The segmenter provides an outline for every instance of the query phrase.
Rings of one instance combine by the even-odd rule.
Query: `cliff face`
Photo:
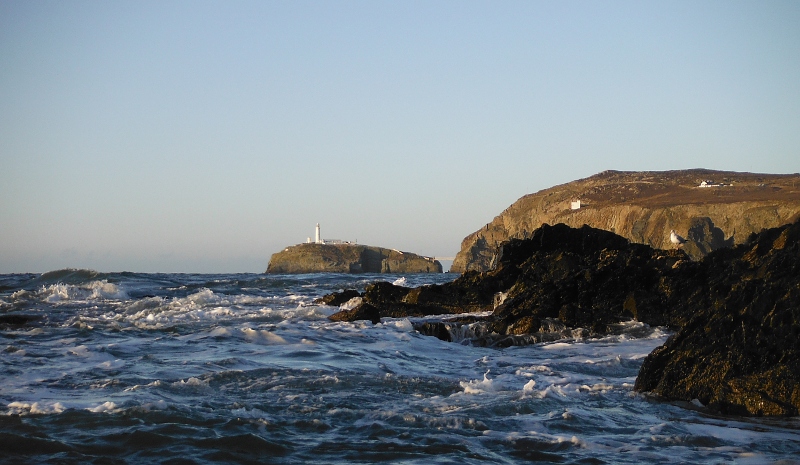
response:
[[[308,243],[292,246],[272,255],[266,273],[315,273],[324,272],[347,273],[442,273],[441,263],[429,257],[424,257],[411,253],[371,246],[351,244],[325,244]]]
[[[712,250],[741,243],[752,233],[791,222],[800,216],[800,174],[778,175],[728,172],[697,169],[659,172],[629,172],[607,171],[588,178],[553,187],[522,197],[484,227],[465,238],[451,268],[451,272],[486,271],[493,267],[498,244],[513,238],[524,239],[543,224],[565,224],[576,228],[585,225],[613,232],[635,242],[661,249],[673,248],[669,238],[672,229],[689,241],[681,247],[694,259],[701,258]],[[580,208],[573,210],[571,204],[580,200]],[[700,187],[704,180],[710,187]]]

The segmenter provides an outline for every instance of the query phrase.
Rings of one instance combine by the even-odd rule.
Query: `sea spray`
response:
[[[343,289],[359,289],[376,280],[398,281],[401,275],[183,275],[60,271],[45,275],[0,275],[2,315],[30,315],[0,329],[0,438],[4,452],[0,463],[38,462],[159,461],[274,461],[282,463],[510,463],[533,460],[569,463],[716,462],[770,463],[800,455],[797,420],[718,419],[699,406],[658,402],[631,390],[643,358],[666,339],[671,332],[632,321],[620,324],[605,337],[566,333],[553,321],[540,338],[502,346],[479,320],[491,314],[453,316],[382,319],[379,324],[332,322],[327,317],[340,308],[313,304],[317,297]],[[428,322],[445,324],[452,343],[422,334],[416,329]],[[454,277],[446,275],[406,276],[408,286],[441,283]]]

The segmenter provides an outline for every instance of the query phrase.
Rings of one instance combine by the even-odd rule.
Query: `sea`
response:
[[[420,334],[413,328],[424,319],[384,318],[379,324],[331,322],[327,317],[340,309],[314,303],[322,295],[383,280],[410,287],[453,280],[454,274],[396,275],[308,274],[304,275],[111,273],[68,269],[39,274],[0,274],[0,316],[25,315],[29,323],[0,325],[0,463],[107,464],[209,464],[214,463],[339,464],[362,463],[435,464],[482,464],[549,463],[574,464],[702,463],[717,464],[800,464],[800,420],[717,416],[696,402],[667,402],[632,390],[644,357],[668,338],[670,331],[632,321],[620,325],[610,336],[591,338],[569,338],[531,345],[495,348],[471,344],[470,331],[463,328],[451,343]]]

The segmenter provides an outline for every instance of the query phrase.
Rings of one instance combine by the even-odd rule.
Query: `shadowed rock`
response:
[[[375,324],[379,323],[381,318],[378,309],[368,303],[363,303],[350,310],[343,310],[330,316],[329,319],[333,321],[344,321],[349,322],[361,320],[368,320]]]
[[[635,385],[637,391],[650,391],[667,399],[698,400],[712,409],[725,413],[757,415],[798,415],[800,408],[800,283],[800,222],[765,231],[751,238],[749,242],[735,248],[711,253],[701,264],[696,283],[704,289],[706,304],[692,307],[693,314],[679,332],[645,359]]]
[[[353,298],[362,296],[356,289],[346,289],[346,290],[339,292],[332,293],[324,296],[321,298],[316,300],[315,303],[327,305],[332,306],[339,306],[347,302]]]
[[[363,299],[379,316],[404,317],[495,310],[479,324],[482,331],[473,343],[495,347],[544,341],[554,337],[584,337],[607,334],[620,322],[632,319],[652,325],[664,325],[680,331],[645,360],[634,389],[652,392],[667,399],[699,400],[713,409],[725,413],[760,415],[797,415],[800,408],[800,256],[800,221],[752,235],[746,243],[712,252],[700,261],[691,261],[683,250],[658,250],[642,244],[633,244],[613,233],[589,227],[572,228],[565,225],[543,226],[524,239],[506,241],[496,254],[496,268],[486,272],[468,272],[450,283],[410,289],[379,282],[367,287]],[[417,329],[446,341],[459,324],[427,322]],[[694,238],[714,241],[713,223],[700,220]],[[355,314],[343,312],[337,319],[355,318]]]

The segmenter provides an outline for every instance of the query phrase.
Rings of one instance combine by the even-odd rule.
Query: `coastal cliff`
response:
[[[606,171],[590,177],[547,189],[522,197],[482,228],[465,238],[450,270],[457,273],[490,270],[495,263],[498,246],[509,239],[525,239],[543,224],[553,225],[561,223],[574,227],[585,225],[615,233],[631,241],[660,249],[673,248],[669,240],[670,230],[674,229],[687,240],[682,249],[695,261],[715,250],[744,242],[751,233],[789,223],[800,216],[800,174],[782,175],[744,173],[695,169],[658,172],[630,172]],[[573,202],[580,202],[579,208],[573,209]]]
[[[442,266],[440,262],[432,258],[385,248],[353,244],[331,244],[305,243],[289,247],[280,252],[273,254],[268,265],[266,272],[271,274],[286,273],[292,274],[328,272],[335,273],[442,273]]]

